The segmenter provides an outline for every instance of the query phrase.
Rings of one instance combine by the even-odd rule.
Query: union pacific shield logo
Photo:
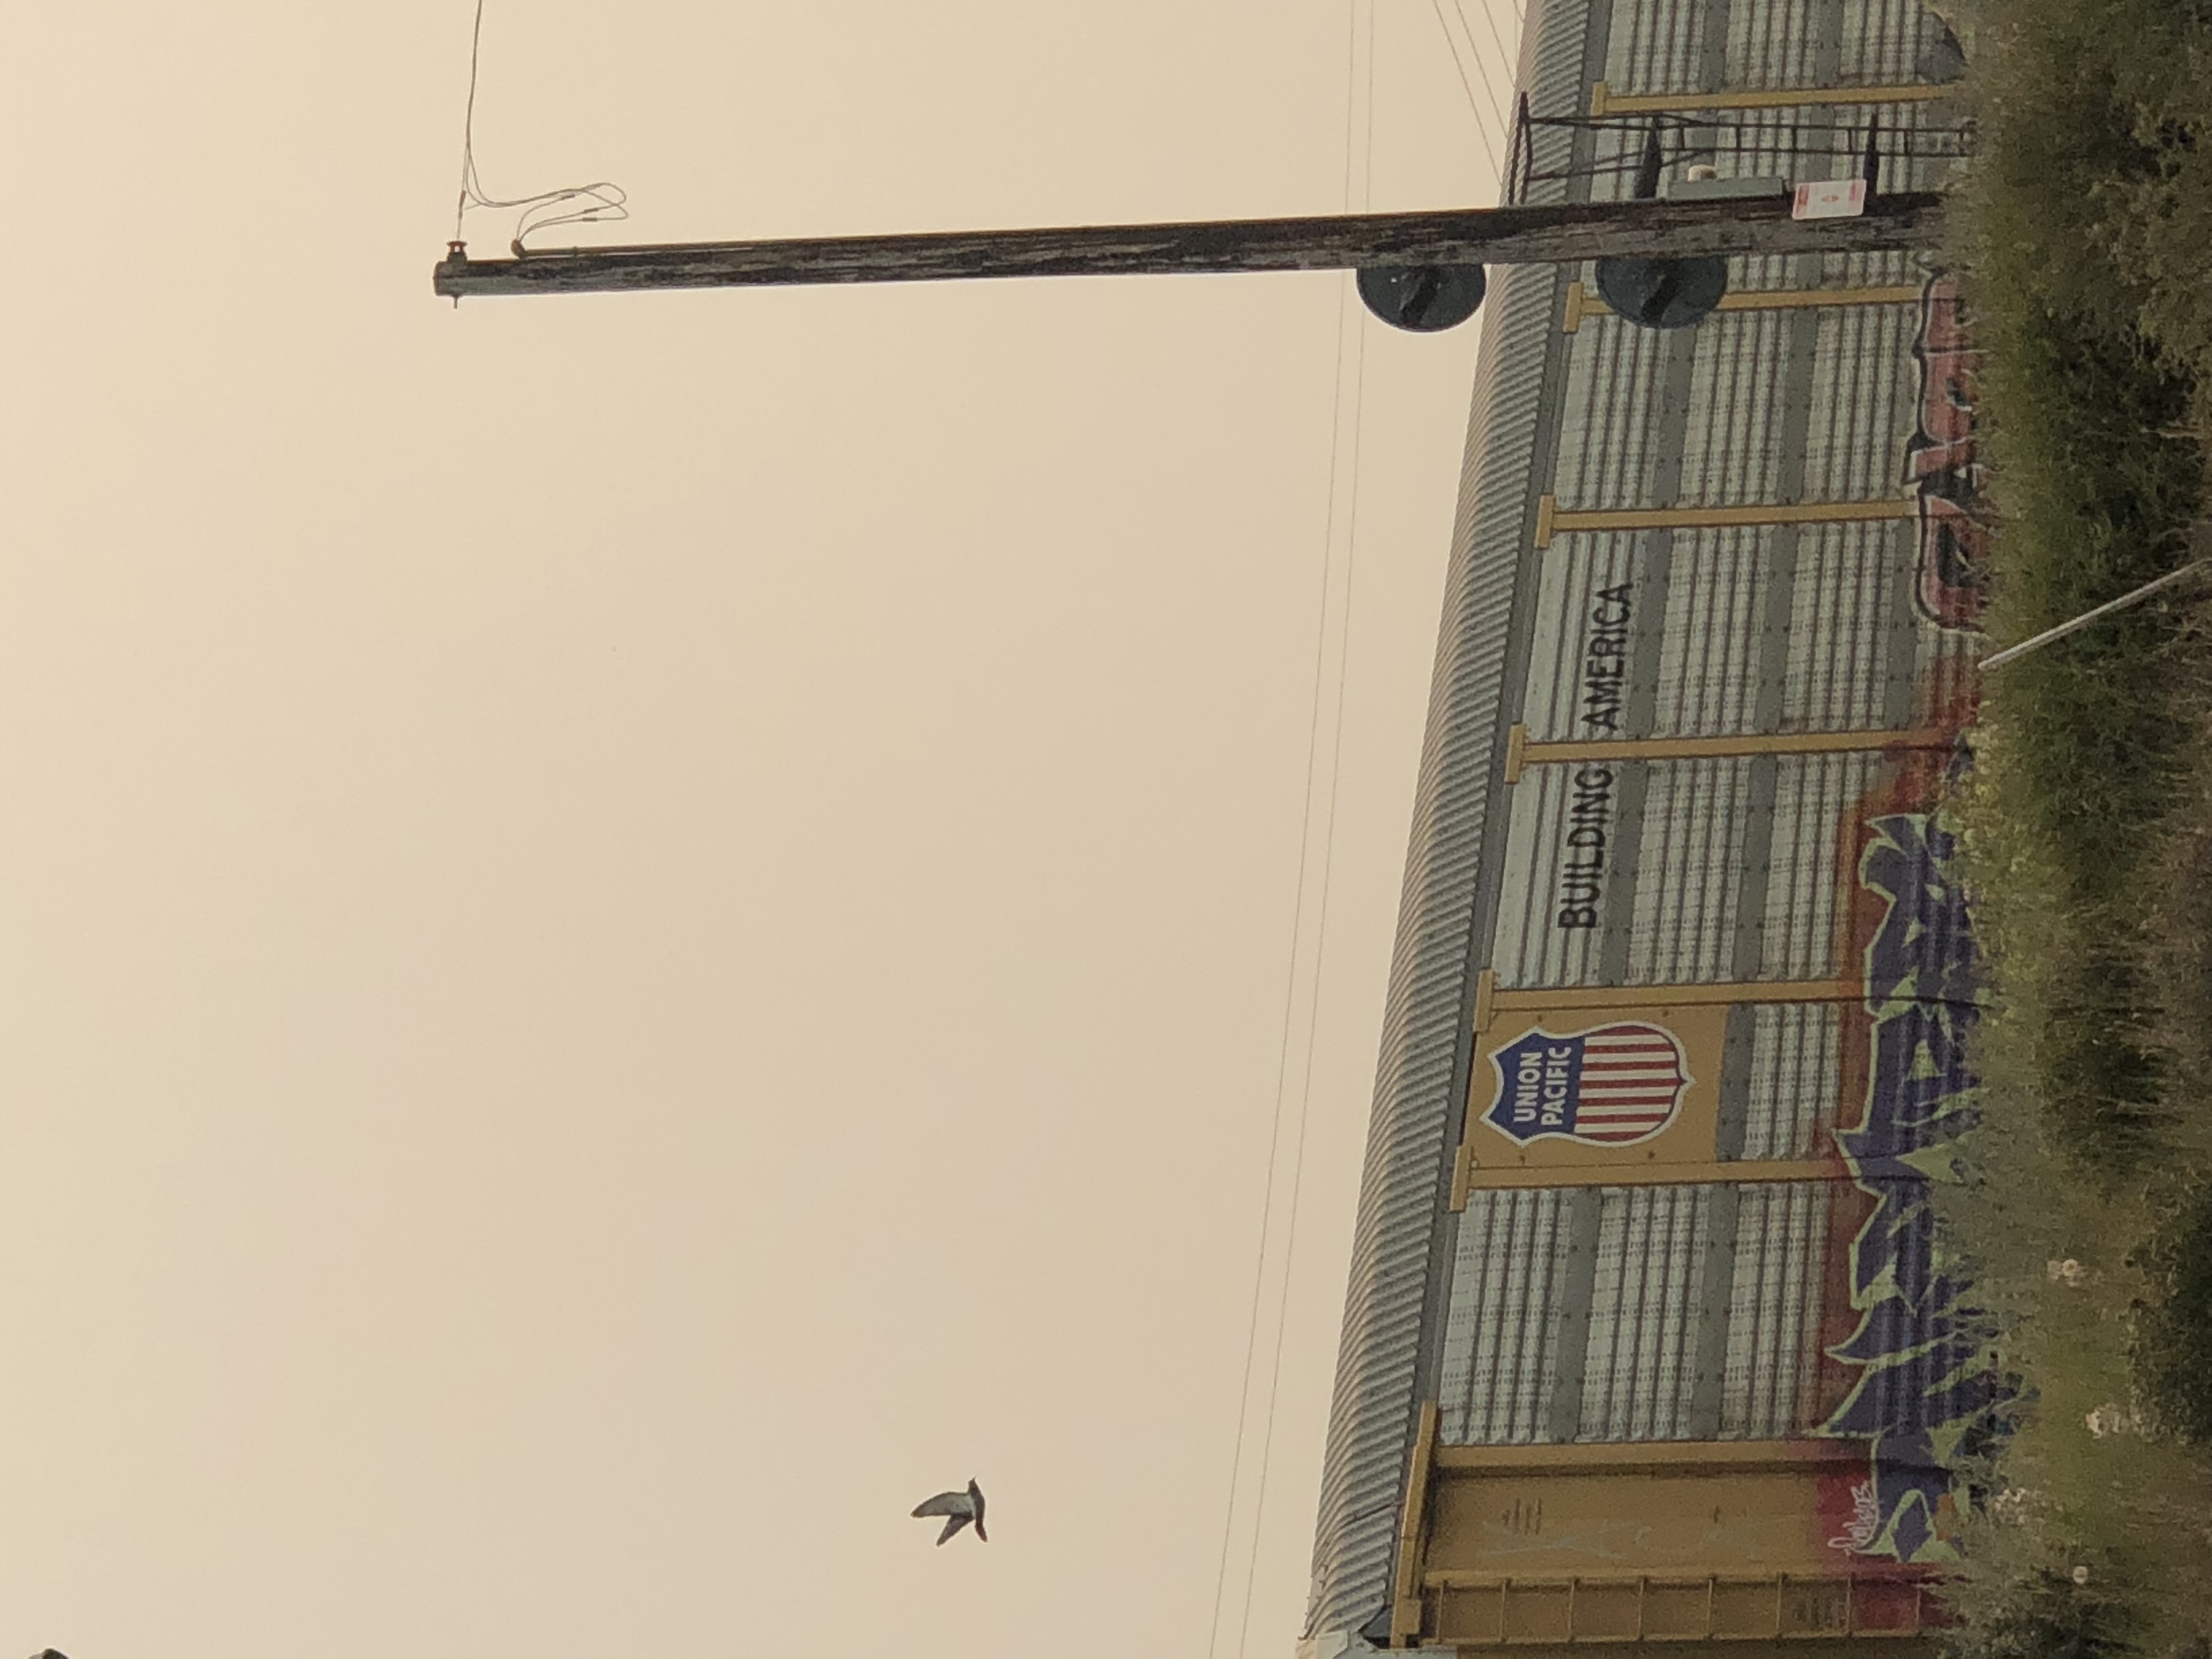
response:
[[[1548,1136],[1608,1146],[1632,1145],[1658,1134],[1674,1120],[1690,1081],[1680,1040],[1663,1028],[1637,1022],[1619,1022],[1564,1035],[1533,1030],[1490,1055],[1498,1073],[1498,1094],[1484,1119],[1522,1146]]]

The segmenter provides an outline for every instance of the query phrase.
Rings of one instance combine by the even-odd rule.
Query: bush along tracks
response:
[[[1939,1201],[1948,1247],[1972,1273],[2011,1394],[2002,1434],[1981,1454],[1950,1642],[1965,1656],[2188,1651],[2212,1628],[2212,579],[2190,580],[1986,676],[1972,771],[1955,805],[1989,988],[1976,1049],[1978,1118]],[[2026,638],[2196,558],[2208,556],[2206,437],[2212,433],[2212,7],[2120,0],[2002,0],[1959,14],[1977,134],[1948,249],[1979,349],[1978,439],[1994,513],[1984,622],[1993,649]]]

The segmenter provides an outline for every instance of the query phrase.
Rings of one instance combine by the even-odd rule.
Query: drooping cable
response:
[[[529,234],[556,224],[585,222],[611,222],[628,218],[626,191],[607,180],[515,198],[494,198],[483,190],[473,154],[473,119],[478,82],[485,0],[477,0],[472,30],[459,182],[453,238],[457,244],[464,240],[465,216],[472,210],[520,211],[520,216],[511,240],[517,254]]]

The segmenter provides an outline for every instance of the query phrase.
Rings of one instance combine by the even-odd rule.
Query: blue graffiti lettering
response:
[[[1956,839],[1925,816],[1899,815],[1880,817],[1859,870],[1862,884],[1888,903],[1866,956],[1867,1009],[1873,1021],[1867,1109],[1861,1126],[1837,1138],[1856,1182],[1875,1203],[1851,1246],[1850,1285],[1859,1322],[1850,1338],[1827,1351],[1863,1374],[1820,1431],[1872,1440],[1872,1483],[1880,1525],[1860,1549],[1909,1561],[1937,1555],[1940,1508],[1955,1484],[1947,1460],[1966,1431],[2000,1400],[1984,1322],[1966,1300],[1967,1285],[1942,1268],[1929,1184],[1948,1167],[1948,1147],[1975,1121],[1966,1046],[1974,1024],[1977,964],[1963,893],[1949,874]]]

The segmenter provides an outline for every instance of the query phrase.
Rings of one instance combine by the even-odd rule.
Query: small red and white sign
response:
[[[1792,210],[1792,219],[1802,220],[1863,216],[1868,191],[1864,178],[1850,179],[1802,183],[1796,185]]]

